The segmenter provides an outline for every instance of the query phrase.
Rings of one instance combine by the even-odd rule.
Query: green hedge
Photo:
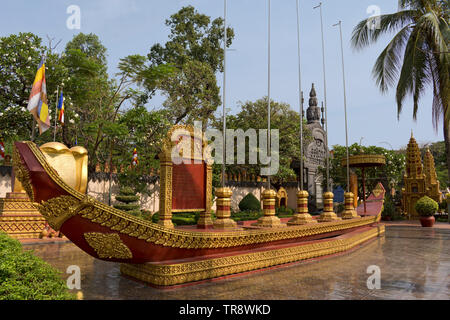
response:
[[[198,221],[199,217],[199,213],[177,213],[172,215],[172,221],[176,226],[189,225],[196,225]],[[152,217],[151,219],[153,223],[158,223],[159,219],[159,213],[155,213]]]
[[[230,218],[237,222],[242,221],[256,220],[260,218],[263,214],[261,210],[257,211],[249,211],[233,212]]]
[[[55,269],[41,259],[35,256],[29,251],[23,251],[22,247],[19,241],[11,238],[7,235],[0,232],[0,300],[75,300],[75,295],[69,292],[64,281],[60,276],[60,272]]]

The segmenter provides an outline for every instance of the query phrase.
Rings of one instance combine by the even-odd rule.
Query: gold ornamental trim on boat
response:
[[[380,220],[381,212],[376,216],[368,216],[363,218],[321,223],[312,225],[293,226],[288,228],[276,228],[264,230],[254,230],[219,232],[192,232],[169,228],[144,220],[135,217],[112,207],[108,206],[69,187],[51,167],[46,161],[44,156],[34,143],[26,142],[48,175],[64,190],[71,195],[55,198],[43,203],[42,206],[48,208],[47,216],[56,221],[54,226],[58,226],[75,213],[84,218],[123,234],[163,246],[170,247],[194,249],[211,248],[223,248],[270,242],[280,240],[292,239],[354,228],[374,223]],[[61,206],[62,201],[70,203],[70,208]]]
[[[132,259],[132,253],[128,247],[124,244],[120,237],[117,233],[105,234],[107,233],[98,233],[94,232],[92,233],[85,233],[84,237],[87,242],[95,251],[100,258],[107,259],[113,259],[111,258],[120,259]]]
[[[385,233],[385,227],[382,225],[345,239],[339,239],[301,245],[293,247],[224,257],[199,261],[168,265],[154,264],[149,263],[145,264],[121,264],[121,273],[139,280],[156,285],[165,286],[175,285],[220,277],[274,266],[342,252],[347,251],[364,242]]]
[[[34,193],[29,174],[28,170],[27,170],[22,162],[20,155],[17,149],[15,148],[14,148],[12,156],[13,165],[15,177],[21,182],[23,188],[32,202],[34,201]]]

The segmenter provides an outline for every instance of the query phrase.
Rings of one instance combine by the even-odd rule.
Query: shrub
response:
[[[420,216],[431,216],[435,214],[438,211],[439,207],[437,202],[427,196],[424,196],[416,202],[415,206],[415,210],[419,213]]]
[[[341,213],[343,212],[345,208],[345,204],[344,203],[340,203],[337,205],[336,212],[337,213]]]
[[[198,221],[200,215],[201,214],[197,212],[195,213],[179,213],[173,214],[172,218],[172,222],[176,225],[196,225]],[[158,223],[159,219],[159,212],[157,212],[151,217],[151,221],[154,223]],[[150,218],[147,219],[150,220]]]
[[[256,220],[260,218],[262,216],[262,212],[260,211],[243,211],[239,212],[233,212],[230,218],[237,222],[242,221]]]
[[[294,214],[294,210],[288,207],[283,207],[285,206],[277,208],[276,209],[276,215],[281,216],[292,216]]]
[[[396,211],[395,205],[392,198],[389,194],[386,194],[384,200],[382,215],[384,217],[389,217],[394,218]]]
[[[261,211],[261,204],[259,200],[251,193],[249,193],[240,201],[239,205],[239,209],[242,211]]]
[[[75,300],[75,295],[69,292],[59,272],[48,264],[28,251],[23,251],[20,243],[16,240],[3,233],[0,233],[0,300]]]
[[[131,187],[124,187],[120,189],[119,195],[116,196],[116,200],[120,202],[122,202],[121,203],[114,205],[114,208],[124,211],[135,216],[141,216],[140,205],[136,202],[138,202],[140,198]]]

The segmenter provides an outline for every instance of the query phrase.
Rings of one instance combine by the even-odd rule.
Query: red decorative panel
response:
[[[206,209],[206,163],[197,164],[193,163],[187,164],[182,163],[178,165],[174,164],[172,174],[172,210]]]

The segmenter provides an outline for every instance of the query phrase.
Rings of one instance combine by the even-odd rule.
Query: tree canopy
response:
[[[386,165],[379,167],[371,167],[365,169],[366,191],[370,192],[374,189],[378,182],[382,182],[387,191],[392,187],[396,187],[399,191],[403,181],[403,176],[405,169],[406,162],[405,152],[393,150],[388,150],[384,148],[375,146],[363,146],[356,143],[349,146],[349,155],[371,154],[384,155],[386,161]],[[346,156],[346,146],[334,145],[332,151],[332,155],[330,158],[330,176],[335,186],[339,185],[346,189],[347,185],[347,167],[343,167],[341,162]],[[357,175],[360,180],[362,176],[361,169],[357,168],[351,168]],[[362,183],[358,182],[359,194],[362,194]],[[326,169],[322,168],[323,172]]]
[[[296,173],[291,167],[291,161],[300,159],[300,117],[299,113],[295,111],[286,103],[271,100],[271,129],[278,129],[280,133],[279,138],[279,157],[280,165],[278,173],[273,177],[275,183],[279,183],[288,181],[296,178]],[[267,114],[268,98],[264,97],[253,102],[249,101],[240,104],[241,110],[237,115],[229,115],[227,118],[227,128],[232,129],[241,129],[245,131],[249,129],[267,129],[268,119]],[[230,172],[244,170],[250,174],[259,174],[260,170],[260,165],[231,165],[228,169]],[[311,134],[304,121],[303,132],[305,146],[312,139]],[[215,124],[216,128],[221,129],[221,121],[217,120]]]

